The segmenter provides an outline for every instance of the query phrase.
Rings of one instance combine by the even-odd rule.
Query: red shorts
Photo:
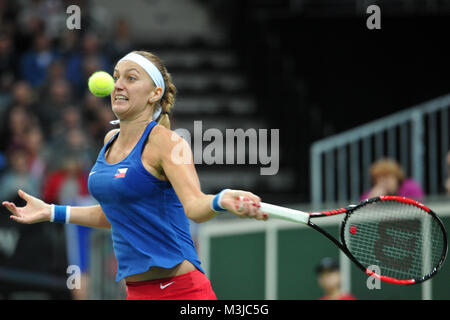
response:
[[[211,286],[209,279],[200,271],[197,268],[196,270],[177,276],[166,278],[140,282],[130,282],[126,283],[126,289],[127,295],[126,300],[218,300]]]

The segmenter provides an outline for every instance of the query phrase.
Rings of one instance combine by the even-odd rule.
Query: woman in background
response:
[[[384,195],[396,195],[411,198],[417,200],[421,200],[424,196],[424,192],[421,186],[414,180],[410,178],[406,178],[402,169],[396,161],[391,159],[380,159],[370,166],[370,174],[372,182],[372,188],[361,196],[361,200],[363,200]]]

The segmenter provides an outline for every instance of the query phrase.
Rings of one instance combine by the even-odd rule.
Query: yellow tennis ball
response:
[[[109,95],[110,95],[114,88],[114,80],[112,76],[108,73],[103,71],[97,71],[91,75],[88,81],[88,87],[92,94],[98,97],[105,97]]]

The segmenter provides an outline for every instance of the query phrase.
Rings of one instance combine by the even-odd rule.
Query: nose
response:
[[[120,90],[124,88],[123,85],[123,83],[121,79],[123,78],[119,77],[118,77],[116,81],[115,80],[114,89],[117,90],[119,89]]]

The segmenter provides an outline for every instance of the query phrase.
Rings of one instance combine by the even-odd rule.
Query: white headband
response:
[[[134,62],[143,68],[148,74],[154,82],[156,86],[161,88],[162,90],[162,95],[164,94],[165,88],[164,80],[162,75],[158,68],[149,60],[143,56],[139,54],[135,53],[129,53],[121,59],[118,61],[120,62],[124,60],[128,60]]]
[[[165,88],[164,80],[159,70],[151,61],[139,54],[133,53],[129,53],[117,62],[125,60],[133,61],[144,69],[148,74],[154,82],[156,86],[162,88],[162,95],[164,94]],[[161,113],[162,109],[160,106],[153,115],[152,119],[155,120],[158,118]],[[109,122],[114,125],[119,123],[121,120],[114,120]]]

